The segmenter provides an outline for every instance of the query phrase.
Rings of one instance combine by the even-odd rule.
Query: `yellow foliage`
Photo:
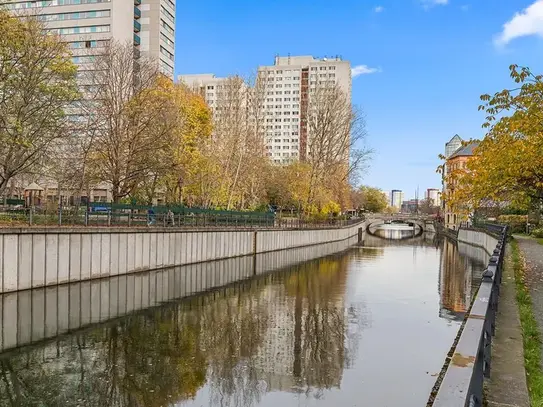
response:
[[[341,208],[339,204],[338,203],[333,201],[330,201],[324,205],[321,211],[324,215],[338,214],[341,212]]]
[[[453,193],[447,198],[460,206],[469,206],[475,208],[503,202],[513,203],[520,207],[525,206],[531,201],[540,201],[543,197],[543,83],[541,75],[535,75],[527,68],[523,68],[513,65],[510,69],[513,80],[522,86],[516,91],[503,90],[493,96],[487,95],[480,96],[484,104],[478,109],[486,111],[487,120],[482,127],[490,129],[475,152],[474,158],[469,161],[465,169],[454,171],[447,178],[454,186]],[[497,116],[505,112],[511,112],[511,114],[498,119]]]

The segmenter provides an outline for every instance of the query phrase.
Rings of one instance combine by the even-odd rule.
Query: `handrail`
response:
[[[483,386],[484,378],[490,377],[491,349],[491,343],[495,328],[495,324],[504,259],[507,234],[507,226],[501,226],[500,232],[497,237],[498,242],[490,258],[489,263],[483,274],[483,278],[476,296],[466,317],[457,343],[453,351],[452,357],[447,358],[445,373],[438,378],[438,387],[437,394],[430,396],[430,405],[437,407],[462,406],[469,407],[479,407],[483,405]],[[494,234],[497,229],[493,229]]]

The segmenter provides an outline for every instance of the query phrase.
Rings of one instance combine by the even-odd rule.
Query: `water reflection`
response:
[[[378,237],[385,239],[397,240],[410,239],[415,237],[421,234],[421,228],[412,226],[405,224],[395,223],[397,224],[385,224],[376,226],[371,228],[371,234]]]
[[[346,252],[299,263],[330,250],[340,251],[353,241],[317,248],[308,248],[256,258],[251,257],[118,278],[2,297],[0,312],[2,319],[2,345],[4,349],[57,335],[53,341],[15,349],[0,355],[0,406],[236,406],[293,406],[388,405],[419,406],[425,401],[459,326],[451,315],[464,311],[486,261],[482,251],[424,235],[412,239],[395,241],[366,236],[361,245]],[[102,323],[67,335],[62,334],[93,322]],[[191,296],[180,301],[162,303],[184,296]],[[152,308],[134,313],[143,306]],[[236,283],[231,282],[248,277],[252,278]]]
[[[456,320],[462,320],[480,283],[482,277],[482,273],[489,259],[489,255],[481,248],[470,246],[461,242],[457,244],[449,239],[443,239],[441,255],[439,279],[439,287],[441,303],[440,310],[440,315],[445,318]]]
[[[363,316],[356,307],[345,308],[344,297],[349,256],[334,256],[309,262],[294,268],[183,302],[164,306],[142,314],[131,315],[114,324],[71,336],[53,343],[3,357],[0,362],[0,405],[162,406],[194,398],[198,390],[206,384],[210,406],[250,406],[259,402],[263,393],[275,390],[294,390],[312,393],[339,386],[344,368],[350,366],[356,352],[347,346],[363,325]]]

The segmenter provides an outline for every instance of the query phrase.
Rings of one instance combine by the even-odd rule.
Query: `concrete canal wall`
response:
[[[141,271],[217,260],[344,240],[358,234],[359,227],[365,229],[365,223],[340,228],[301,230],[239,230],[225,229],[185,231],[165,228],[144,230],[124,229],[8,229],[0,230],[0,293],[17,291],[40,287],[128,274]]]
[[[458,232],[457,241],[480,247],[484,249],[487,253],[492,254],[499,240],[495,237],[490,234],[483,231],[476,230],[470,229],[460,229]]]
[[[250,256],[239,257],[215,261],[122,275],[103,279],[86,281],[22,291],[0,294],[0,352],[31,344],[81,329],[96,323],[101,323],[170,301],[176,300],[229,285],[238,281],[263,275],[322,257],[344,251],[357,242],[357,236],[336,242]]]

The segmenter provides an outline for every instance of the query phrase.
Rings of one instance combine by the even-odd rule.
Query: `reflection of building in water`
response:
[[[345,360],[345,305],[344,301],[347,272],[345,259],[325,259],[308,266],[303,266],[298,272],[292,273],[276,284],[268,286],[262,294],[267,297],[269,308],[269,325],[262,344],[252,362],[259,373],[259,378],[267,382],[268,391],[304,391],[308,388],[324,388],[339,387],[341,381]]]
[[[398,224],[394,225],[381,225],[376,228],[372,233],[377,236],[385,239],[389,239],[398,240],[412,238],[415,236],[415,228],[407,225],[408,224]]]
[[[462,319],[471,301],[472,263],[462,258],[455,243],[447,239],[444,239],[442,254],[440,265],[439,286],[440,296],[440,316],[449,319]]]
[[[261,295],[268,304],[269,310],[268,328],[264,335],[263,343],[257,352],[254,366],[262,373],[261,379],[266,380],[269,386],[275,385],[277,390],[284,390],[282,383],[289,389],[292,385],[294,354],[294,313],[292,312],[295,306],[295,299],[291,297],[287,297],[285,285],[275,284],[266,286]]]

